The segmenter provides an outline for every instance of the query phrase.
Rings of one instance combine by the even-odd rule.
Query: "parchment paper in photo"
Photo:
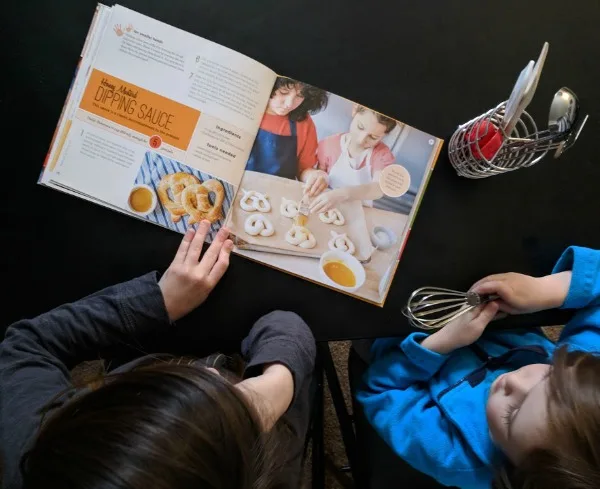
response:
[[[346,233],[356,247],[355,257],[360,260],[369,258],[374,249],[371,243],[362,205],[359,201],[344,202],[338,206],[345,219],[345,224],[341,226],[323,223],[316,214],[310,214],[306,226],[315,236],[317,243],[313,249],[306,249],[291,245],[285,239],[285,235],[293,224],[293,220],[280,214],[280,206],[283,198],[291,200],[300,201],[303,193],[302,182],[289,179],[246,170],[226,224],[234,235],[238,237],[250,245],[250,249],[275,252],[282,251],[303,256],[311,256],[317,258],[329,250],[328,243],[332,237],[331,231],[341,234]],[[240,206],[240,201],[243,196],[243,189],[257,191],[267,195],[272,206],[271,211],[265,214],[275,228],[275,234],[269,237],[252,236],[245,232],[244,225],[247,217],[256,212],[246,212]]]

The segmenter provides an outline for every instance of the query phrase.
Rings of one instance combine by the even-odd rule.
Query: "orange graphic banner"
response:
[[[80,104],[80,108],[148,136],[159,135],[164,142],[182,150],[186,151],[200,115],[200,111],[189,107],[115,77],[94,69],[90,77]]]

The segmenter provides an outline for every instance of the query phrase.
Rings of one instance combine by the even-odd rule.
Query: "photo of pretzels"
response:
[[[189,185],[181,192],[181,204],[186,212],[190,217],[187,224],[191,225],[200,222],[205,219],[213,223],[217,221],[223,217],[222,210],[222,206],[225,196],[224,187],[220,182],[214,179],[210,179],[200,184]],[[210,193],[214,193],[214,202],[212,205],[209,198]]]
[[[240,200],[240,207],[245,211],[250,212],[255,211],[267,213],[271,211],[271,205],[266,194],[263,194],[257,191],[241,189],[243,195]]]
[[[222,206],[225,196],[224,186],[215,179],[210,179],[203,182],[193,175],[182,172],[177,172],[172,174],[165,175],[161,180],[157,189],[158,196],[161,203],[171,216],[171,220],[175,223],[179,222],[183,216],[189,215],[188,225],[194,224],[206,219],[213,223],[222,218]],[[214,194],[214,202],[212,205],[209,197],[211,193]]]
[[[310,230],[302,226],[293,225],[290,229],[286,234],[285,239],[289,244],[300,247],[306,249],[310,249],[316,247],[316,239]]]
[[[171,216],[171,220],[175,223],[179,222],[183,215],[188,214],[181,203],[181,195],[186,187],[200,183],[199,179],[193,175],[182,172],[175,173],[166,175],[161,179],[157,189],[158,196],[161,203]]]
[[[285,217],[294,218],[298,215],[299,211],[299,203],[293,200],[290,200],[283,197],[281,201],[280,208],[280,213]]]
[[[346,233],[339,234],[334,231],[331,231],[331,238],[328,243],[328,247],[332,250],[338,250],[347,252],[351,254],[355,254],[355,246],[353,242],[349,239]]]
[[[265,237],[272,236],[275,231],[273,225],[267,217],[262,214],[252,214],[246,219],[245,223],[244,228],[247,233],[252,236],[260,235]]]
[[[211,223],[206,239],[208,243],[213,240],[221,227],[233,204],[237,190],[235,186],[217,175],[205,172],[196,167],[192,167],[153,151],[149,150],[145,153],[132,187],[145,187],[156,195],[153,211],[138,217],[183,234],[191,227],[196,228],[201,221],[206,220]],[[128,199],[125,205],[131,207]]]
[[[327,224],[333,224],[339,226],[345,225],[345,219],[339,209],[335,208],[327,211],[323,213],[319,213],[319,219],[323,222]]]

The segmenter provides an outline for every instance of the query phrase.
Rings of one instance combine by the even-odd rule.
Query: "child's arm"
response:
[[[4,340],[0,345],[0,449],[5,455],[5,475],[7,481],[18,476],[18,460],[39,427],[40,410],[61,392],[71,387],[70,370],[82,360],[96,359],[114,346],[138,347],[139,340],[162,330],[201,302],[215,285],[208,279],[213,271],[215,283],[226,268],[231,242],[225,243],[226,233],[217,238],[199,262],[200,254],[208,225],[201,225],[196,233],[188,232],[182,241],[174,261],[158,283],[156,273],[148,274],[137,279],[107,288],[72,304],[66,304],[36,318],[17,322],[8,328]],[[201,271],[204,266],[207,272]]]
[[[367,184],[337,188],[330,191],[321,193],[318,197],[314,199],[311,203],[310,209],[312,213],[326,212],[326,211],[336,207],[341,202],[356,200],[376,200],[382,197],[383,193],[380,186],[378,178]]]
[[[483,295],[496,295],[500,298],[495,301],[499,306],[500,311],[510,314],[525,314],[560,307],[564,302],[568,292],[571,281],[571,271],[564,271],[541,277],[533,277],[512,272],[487,276],[473,285],[470,290]]]
[[[137,345],[137,339],[169,325],[169,321],[155,274],[149,274],[137,279],[105,289],[75,303],[65,305],[31,320],[22,320],[9,327],[0,348],[0,450],[4,455],[4,486],[18,485],[19,475],[19,462],[40,426],[41,410],[58,395],[71,387],[70,369],[83,360],[98,359],[101,352],[114,345]]]
[[[82,361],[99,358],[100,354],[106,349],[116,345],[135,345],[137,337],[154,332],[159,328],[169,325],[169,320],[157,279],[156,272],[107,288],[71,304],[66,304],[33,319],[22,320],[10,326],[0,347],[0,375],[19,375],[22,367],[35,370],[34,366],[54,368],[67,376],[70,369]],[[0,384],[5,385],[4,378]],[[29,372],[33,378],[37,377]]]
[[[512,314],[528,313],[553,308],[565,308],[580,309],[563,330],[559,343],[568,344],[580,350],[600,352],[600,251],[579,247],[570,247],[563,254],[555,266],[552,275],[536,278],[514,273],[508,273],[486,277],[473,286],[473,291],[484,294],[496,294],[500,296],[499,304],[500,310]]]
[[[569,322],[564,329],[559,340],[559,344],[566,344],[576,349],[600,354],[600,251],[579,247],[570,247],[563,254],[554,267],[553,273],[564,273],[570,271],[572,275],[568,292],[561,307],[571,309],[580,309]]]
[[[448,359],[451,351],[476,341],[497,311],[497,305],[490,304],[483,308],[479,308],[468,317],[454,322],[434,334],[414,333],[402,341],[395,339],[377,340],[372,347],[373,361],[365,376],[363,388],[356,394],[363,407],[366,417],[379,434],[397,454],[417,469],[432,476],[445,485],[465,487],[483,487],[490,482],[490,470],[475,456],[470,447],[465,444],[458,430],[449,422],[432,397],[428,383]]]
[[[296,314],[283,311],[274,311],[258,320],[242,344],[242,352],[248,363],[244,374],[245,380],[237,385],[243,389],[247,388],[260,395],[266,406],[259,406],[259,412],[263,417],[264,426],[267,430],[283,415],[288,411],[297,411],[297,416],[291,416],[297,421],[310,411],[308,392],[308,385],[313,374],[316,351],[316,345],[311,331],[304,321]]]
[[[9,379],[15,388],[26,384],[15,380],[21,375],[30,381],[38,380],[42,372],[54,371],[53,378],[68,378],[69,370],[82,361],[97,358],[103,351],[116,345],[136,346],[136,340],[169,326],[170,322],[179,319],[204,301],[227,267],[231,241],[225,242],[227,231],[221,232],[199,262],[200,254],[209,223],[203,223],[197,232],[188,230],[172,263],[159,282],[156,272],[105,289],[71,304],[64,305],[33,319],[20,321],[9,327],[4,340],[0,345],[0,386],[5,387]]]

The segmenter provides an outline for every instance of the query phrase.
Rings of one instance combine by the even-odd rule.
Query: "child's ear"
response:
[[[353,103],[352,106],[352,116],[353,118],[359,113],[360,105],[355,103]]]

